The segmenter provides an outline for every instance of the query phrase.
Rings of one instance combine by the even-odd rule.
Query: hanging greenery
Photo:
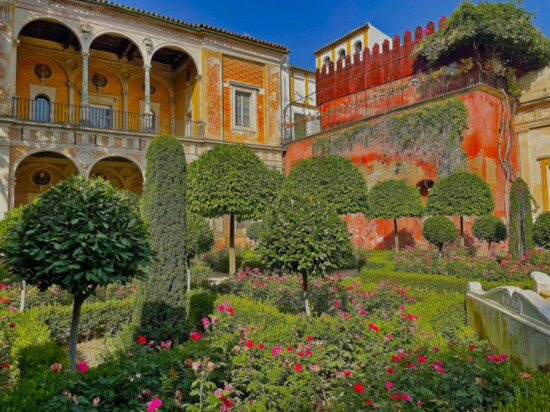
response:
[[[385,119],[375,124],[363,123],[338,134],[322,139],[315,139],[313,150],[316,155],[334,154],[339,155],[349,155],[357,146],[361,146],[365,149],[384,154],[400,165],[409,162],[423,161],[434,165],[438,176],[445,176],[463,168],[465,164],[465,155],[462,147],[463,135],[468,126],[468,111],[465,105],[460,99],[452,98],[440,103],[436,103],[411,112]]]

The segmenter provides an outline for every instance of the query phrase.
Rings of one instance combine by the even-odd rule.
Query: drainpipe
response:
[[[284,63],[288,61],[289,57],[289,53],[287,53],[283,61],[281,62],[280,67],[280,91],[281,101],[280,105],[281,115],[281,124],[280,128],[281,136],[281,145],[283,145],[284,135],[284,112],[286,109],[286,107],[284,107],[283,96],[283,88],[282,75]],[[290,95],[289,97],[289,102],[290,100]]]

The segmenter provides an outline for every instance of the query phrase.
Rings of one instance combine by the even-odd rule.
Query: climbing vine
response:
[[[399,168],[404,168],[406,163],[412,163],[425,162],[434,166],[438,176],[445,176],[463,168],[465,164],[465,156],[462,146],[463,136],[468,124],[468,110],[460,99],[453,98],[440,103],[436,103],[402,115],[388,118],[373,124],[363,123],[341,133],[322,139],[315,139],[313,150],[316,155],[324,155],[329,154],[344,155],[349,154],[358,146],[371,151],[382,154]]]

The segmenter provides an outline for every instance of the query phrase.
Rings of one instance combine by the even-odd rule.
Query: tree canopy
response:
[[[492,215],[485,215],[476,219],[472,227],[472,232],[478,240],[488,242],[488,249],[487,256],[489,256],[491,248],[491,244],[494,242],[498,243],[506,240],[508,234],[507,227],[501,219]]]
[[[546,66],[550,61],[550,41],[538,28],[533,25],[535,14],[526,11],[521,0],[512,0],[495,2],[481,1],[477,4],[470,2],[462,2],[450,16],[442,28],[431,35],[424,38],[417,46],[414,51],[415,55],[423,57],[430,65],[435,66],[444,58],[467,47],[472,47],[490,59],[497,59],[505,66],[526,71]]]
[[[359,170],[349,159],[334,155],[324,155],[302,160],[292,168],[284,183],[283,190],[296,190],[308,195],[313,195],[331,205],[337,213],[341,215],[349,213],[366,213],[368,206],[368,190],[363,176]]]
[[[423,226],[422,233],[425,239],[430,243],[438,247],[440,259],[443,247],[455,241],[458,237],[458,233],[454,223],[448,218],[444,216],[432,216],[425,221]]]

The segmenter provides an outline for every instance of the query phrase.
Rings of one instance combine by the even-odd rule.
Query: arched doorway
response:
[[[143,176],[140,168],[133,162],[125,158],[116,156],[113,156],[104,158],[96,163],[92,168],[89,175],[91,177],[99,177],[112,182],[118,187],[125,190],[131,191],[139,195],[141,195],[143,188]]]
[[[63,155],[55,152],[46,151],[33,154],[27,157],[19,164],[15,173],[16,180],[14,194],[14,206],[31,203],[36,197],[56,184],[74,174],[79,174],[76,166],[70,159]]]

